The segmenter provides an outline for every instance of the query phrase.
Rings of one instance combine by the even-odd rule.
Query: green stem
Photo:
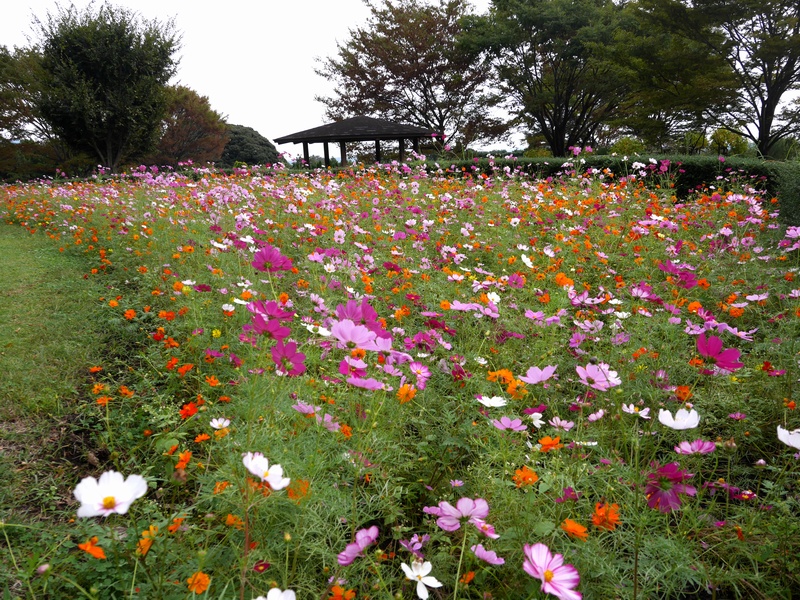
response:
[[[454,585],[453,600],[456,600],[458,595],[458,586],[460,578],[461,568],[466,546],[467,537],[467,533],[465,530],[463,533],[461,549]]]

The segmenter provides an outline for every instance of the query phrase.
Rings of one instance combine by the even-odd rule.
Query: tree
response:
[[[456,46],[456,40],[462,32],[460,20],[468,9],[467,0],[439,0],[437,5],[427,5],[417,0],[387,0],[380,8],[366,0],[372,15],[364,26],[350,31],[350,40],[338,46],[338,56],[327,59],[316,72],[337,85],[334,98],[319,97],[315,98],[327,105],[326,116],[334,120],[355,116],[368,116],[393,120],[432,129],[444,135],[446,142],[463,148],[476,141],[500,139],[506,128],[501,119],[492,114],[493,102],[488,88],[491,72],[489,61],[461,52]]]
[[[670,0],[640,0],[643,9],[668,24],[687,38],[706,45],[711,51],[726,62],[735,76],[740,95],[739,101],[731,104],[716,119],[718,125],[743,135],[754,142],[759,153],[766,157],[780,140],[800,132],[800,105],[788,106],[784,102],[788,94],[800,90],[800,5],[794,0]]]
[[[269,140],[252,128],[240,125],[227,125],[229,140],[223,151],[219,164],[224,167],[233,167],[237,162],[252,165],[262,165],[278,163],[280,158],[276,148]]]
[[[160,132],[159,128],[166,110],[166,84],[176,70],[177,62],[173,55],[180,44],[172,22],[141,21],[135,13],[105,4],[94,15],[91,5],[81,13],[73,6],[67,9],[60,8],[55,16],[48,13],[46,21],[35,21],[41,37],[40,47],[44,75],[39,110],[54,132],[73,149],[94,154],[102,164],[116,171],[124,161],[137,159],[153,148]]]
[[[42,92],[41,82],[42,78],[41,55],[33,49],[17,48],[12,52],[0,45],[0,136],[9,140],[34,139],[40,141],[52,141],[55,137],[48,123],[43,119],[38,107]]]
[[[671,24],[654,19],[636,4],[628,4],[622,8],[620,25],[607,49],[615,61],[626,70],[629,91],[613,124],[619,126],[644,142],[649,149],[663,152],[684,146],[687,132],[704,130],[714,116],[722,113],[738,96],[737,84],[728,65],[705,44],[677,34]],[[715,35],[710,31],[706,31],[707,36]]]
[[[229,139],[228,128],[222,116],[211,109],[209,99],[184,86],[168,87],[168,100],[166,117],[162,124],[163,133],[158,143],[156,151],[147,161],[155,164],[176,166],[180,163],[189,160],[202,164],[219,160]]]
[[[490,57],[497,71],[501,90],[508,103],[507,108],[517,116],[517,123],[529,129],[532,134],[543,134],[554,156],[565,156],[569,147],[591,142],[599,127],[616,113],[628,86],[619,67],[603,56],[602,47],[611,38],[616,25],[618,9],[611,0],[493,0],[489,15],[470,20],[461,47],[481,49]]]

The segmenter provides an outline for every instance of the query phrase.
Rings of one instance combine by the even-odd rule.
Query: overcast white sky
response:
[[[337,42],[342,43],[349,39],[348,30],[364,23],[370,13],[362,0],[114,0],[109,4],[132,9],[148,20],[157,19],[163,22],[174,17],[177,29],[182,35],[179,70],[173,83],[180,83],[209,98],[212,108],[226,117],[229,123],[252,127],[270,140],[323,124],[324,105],[313,100],[315,95],[331,96],[334,86],[314,73],[315,59],[335,55]],[[48,12],[56,14],[58,5],[69,6],[70,1],[40,0],[4,0],[0,21],[0,44],[9,48],[29,45],[28,39],[36,35],[32,24],[35,16],[44,21]],[[278,150],[294,155],[302,153],[300,144],[277,145]],[[478,13],[487,11],[491,0],[470,0]],[[80,9],[89,6],[90,0],[74,0],[73,4]],[[311,145],[311,154],[322,154],[322,146]]]

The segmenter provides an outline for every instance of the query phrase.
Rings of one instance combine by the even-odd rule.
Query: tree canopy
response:
[[[166,85],[177,68],[177,60],[173,57],[180,43],[172,22],[145,21],[129,10],[103,4],[95,14],[91,7],[81,11],[71,6],[36,22],[40,37],[39,47],[43,76],[41,96],[38,100],[39,110],[54,132],[73,149],[95,155],[101,163],[115,171],[123,161],[136,159],[152,149],[158,139],[167,104]]]
[[[356,116],[371,116],[432,129],[443,134],[446,142],[463,147],[473,142],[497,139],[505,130],[502,120],[493,114],[494,101],[489,88],[492,72],[490,63],[481,57],[464,53],[455,44],[462,31],[460,20],[469,8],[467,0],[439,0],[437,4],[428,5],[418,0],[387,0],[381,5],[370,4],[371,15],[365,26],[350,30],[350,39],[338,46],[338,55],[324,61],[317,73],[336,84],[335,96],[316,98],[326,104],[326,117],[335,120]]]
[[[190,160],[197,163],[215,162],[219,160],[229,139],[228,127],[222,116],[211,108],[208,98],[184,86],[168,87],[168,99],[166,116],[162,124],[163,131],[155,152],[147,161],[155,164],[176,166],[180,163]]]
[[[229,139],[223,151],[219,164],[224,167],[233,167],[237,162],[249,165],[260,165],[273,164],[280,161],[280,157],[274,145],[253,128],[240,125],[231,124],[226,127]]]

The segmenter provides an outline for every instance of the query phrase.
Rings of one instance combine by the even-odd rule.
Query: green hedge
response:
[[[682,200],[691,199],[692,194],[711,186],[723,188],[734,183],[742,184],[748,182],[756,189],[765,191],[771,197],[777,197],[782,222],[788,225],[800,225],[800,162],[768,161],[733,157],[720,161],[716,156],[652,156],[657,161],[655,168],[668,159],[676,196]],[[584,155],[576,159],[547,157],[543,158],[480,158],[454,161],[443,158],[429,164],[429,170],[441,169],[446,172],[497,175],[506,172],[524,173],[541,178],[574,177],[574,170],[584,174],[587,169],[608,169],[618,177],[633,173],[631,166],[635,161],[651,166],[650,157],[630,157],[626,160],[616,156]],[[649,176],[658,180],[659,176],[655,173]],[[572,163],[573,167],[564,167],[567,162]]]

